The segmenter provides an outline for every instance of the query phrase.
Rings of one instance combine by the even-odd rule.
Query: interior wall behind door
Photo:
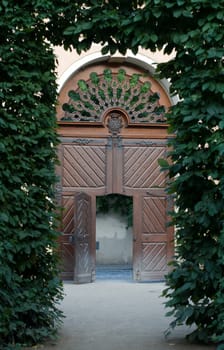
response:
[[[132,233],[133,227],[127,227],[127,220],[121,215],[110,210],[108,213],[98,213],[96,216],[96,265],[121,265],[132,266],[132,257],[133,253],[132,238],[133,234]]]

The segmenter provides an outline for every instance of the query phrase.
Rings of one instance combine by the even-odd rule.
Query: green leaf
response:
[[[221,120],[219,123],[219,127],[222,131],[224,128],[224,120]]]
[[[169,168],[169,164],[167,160],[165,159],[160,158],[157,160],[159,165],[162,169],[168,169]]]
[[[76,28],[74,26],[70,26],[66,28],[63,33],[65,35],[73,35],[75,32]]]
[[[0,214],[0,221],[3,222],[8,222],[9,221],[9,217],[6,213],[2,212]]]
[[[110,50],[110,49],[109,45],[105,45],[107,46],[103,46],[101,50],[102,55],[106,55]]]

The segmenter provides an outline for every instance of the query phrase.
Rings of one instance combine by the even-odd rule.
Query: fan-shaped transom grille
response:
[[[78,80],[78,89],[68,91],[69,101],[63,105],[63,109],[65,112],[62,120],[76,122],[81,121],[100,122],[106,111],[110,108],[120,108],[126,111],[130,119],[130,123],[137,123],[141,122],[150,123],[167,122],[164,116],[165,112],[164,107],[160,105],[159,101],[160,97],[158,93],[152,92],[151,87],[151,83],[148,81],[142,83],[140,74],[127,75],[125,69],[119,69],[118,73],[114,73],[109,69],[105,69],[103,74],[99,75],[95,71],[90,74],[89,80]]]

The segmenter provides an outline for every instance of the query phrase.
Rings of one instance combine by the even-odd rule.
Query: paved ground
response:
[[[163,304],[164,300],[160,296],[164,287],[164,283],[135,283],[130,281],[114,280],[99,280],[93,284],[80,285],[76,285],[69,283],[65,283],[65,291],[66,295],[62,305],[66,318],[57,343],[46,345],[41,349],[48,350],[147,350],[151,349],[160,350],[168,349],[181,350],[215,350],[213,346],[205,346],[189,344],[183,338],[188,332],[185,327],[175,331],[167,340],[164,336],[164,332],[167,328],[170,320],[164,316],[165,312]]]

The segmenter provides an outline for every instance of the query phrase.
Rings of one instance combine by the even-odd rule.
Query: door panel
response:
[[[160,197],[161,196],[155,197],[143,195],[139,200],[137,209],[141,218],[138,223],[136,258],[138,262],[137,267],[137,271],[135,271],[135,278],[140,281],[149,280],[160,280],[164,279],[164,275],[168,272],[168,268],[167,264],[171,258],[172,244],[171,237],[172,239],[172,230],[166,226],[167,218],[167,200],[166,196]]]
[[[142,276],[145,274],[149,273],[154,274],[155,271],[166,271],[167,258],[166,249],[166,243],[142,243],[142,273],[141,271]]]
[[[167,198],[164,191],[165,187],[165,174],[159,170],[158,158],[166,158],[166,140],[143,140],[123,138],[115,135],[106,138],[88,139],[75,138],[67,140],[62,146],[62,181],[63,205],[65,209],[63,216],[63,235],[60,241],[63,259],[63,272],[61,277],[73,279],[75,283],[83,283],[92,282],[95,277],[95,210],[94,206],[95,196],[113,193],[118,193],[133,196],[134,201],[133,268],[134,279],[138,281],[161,280],[168,271],[167,262],[172,259],[173,249],[173,228],[167,228],[166,224],[168,220],[167,211]]]
[[[59,239],[60,250],[61,258],[61,279],[68,280],[73,279],[74,273],[74,259],[75,261],[74,252],[74,245],[72,241],[72,235],[74,231],[74,196],[62,196],[62,215],[61,230],[63,234]]]
[[[158,146],[156,147],[147,146],[147,143],[144,147],[138,146],[133,142],[134,144],[124,145],[124,188],[138,189],[156,187],[165,187],[165,175],[160,169],[158,162],[158,158],[165,158],[165,147]]]
[[[155,234],[160,233],[158,234],[165,233],[166,226],[165,228],[166,218],[166,202],[165,204],[166,198],[164,197],[143,197],[143,204],[144,208],[143,215],[143,232]]]
[[[62,205],[63,209],[62,214],[62,225],[61,229],[63,233],[59,240],[62,265],[61,266],[61,278],[64,280],[74,280],[75,283],[84,283],[93,282],[95,274],[94,259],[94,252],[95,240],[93,232],[94,232],[92,220],[92,197],[84,193],[77,193],[69,196],[64,195],[62,198]]]
[[[74,237],[75,243],[75,266],[74,283],[89,283],[93,281],[95,275],[94,258],[94,244],[95,240],[94,236],[92,232],[92,222],[91,197],[85,193],[77,193],[75,196],[75,209],[74,207],[75,227]]]
[[[65,189],[84,188],[100,188],[105,187],[106,181],[106,149],[105,145],[86,145],[68,144],[63,146],[63,178],[62,185]]]

